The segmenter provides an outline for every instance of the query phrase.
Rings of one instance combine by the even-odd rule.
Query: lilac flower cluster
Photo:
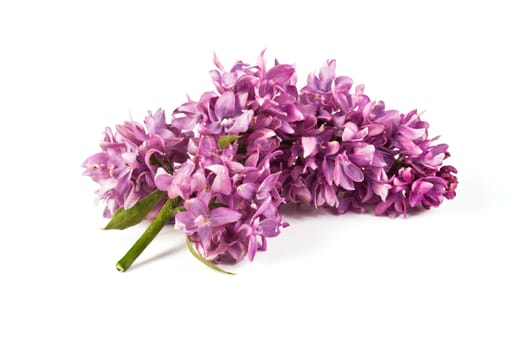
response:
[[[257,250],[266,250],[266,238],[277,236],[280,228],[286,226],[277,208],[283,201],[279,194],[278,180],[281,172],[271,172],[270,160],[280,152],[268,154],[259,151],[239,152],[239,145],[228,144],[223,148],[218,145],[218,141],[214,136],[208,135],[191,141],[196,141],[195,149],[190,150],[191,157],[185,162],[174,167],[173,175],[162,168],[158,169],[155,179],[156,188],[167,191],[169,198],[182,198],[185,210],[175,216],[176,227],[183,229],[195,244],[200,254],[208,259],[218,262],[235,262],[240,260],[246,255],[252,260]]]
[[[86,169],[83,175],[89,176],[101,186],[97,192],[98,197],[106,203],[104,217],[109,218],[121,207],[127,209],[135,205],[138,200],[149,194],[156,189],[154,178],[158,167],[170,169],[174,163],[184,162],[187,158],[187,147],[190,135],[181,133],[181,131],[166,124],[164,111],[160,109],[153,115],[150,111],[144,121],[146,129],[139,123],[127,120],[123,125],[118,125],[115,132],[107,127],[104,133],[104,137],[100,144],[102,151],[91,156],[84,161],[82,165]],[[159,210],[159,206],[151,214],[151,219]]]
[[[436,207],[441,204],[443,198],[454,199],[457,184],[456,169],[451,166],[442,166],[443,160],[449,157],[447,144],[433,145],[434,139],[428,139],[428,124],[420,119],[420,115],[415,110],[406,114],[386,109],[383,101],[372,101],[364,92],[364,88],[361,84],[351,93],[352,78],[335,75],[335,60],[325,63],[318,75],[311,74],[308,78],[308,83],[300,92],[297,107],[303,114],[303,119],[295,123],[292,144],[287,146],[287,157],[281,160],[284,166],[283,180],[286,202],[302,202],[314,207],[333,207],[340,213],[351,211],[364,212],[367,207],[375,207],[375,215],[387,214],[392,217],[402,214],[406,216],[407,208],[421,205],[425,208]]]
[[[216,91],[205,92],[198,101],[190,100],[174,110],[172,120],[167,124],[162,110],[146,116],[145,127],[135,122],[126,122],[114,131],[107,129],[101,146],[102,151],[84,161],[85,174],[101,185],[97,195],[106,202],[105,216],[110,217],[120,207],[129,208],[154,190],[166,191],[168,198],[180,198],[182,205],[174,220],[176,227],[183,229],[204,259],[217,262],[238,262],[246,256],[252,261],[257,250],[266,250],[266,239],[277,235],[286,224],[278,209],[283,203],[297,203],[311,207],[332,207],[339,213],[350,211],[362,212],[372,207],[376,215],[405,216],[409,208],[439,206],[444,198],[454,199],[457,183],[456,168],[441,164],[449,156],[447,144],[435,144],[436,138],[428,138],[428,125],[415,110],[406,114],[386,109],[382,101],[370,100],[361,84],[352,91],[353,80],[345,76],[335,76],[335,60],[325,62],[318,74],[310,74],[306,86],[297,90],[295,66],[276,62],[270,69],[266,68],[262,53],[254,66],[240,61],[227,71],[214,56],[215,69],[210,73]],[[160,203],[149,215],[153,218],[164,203]]]

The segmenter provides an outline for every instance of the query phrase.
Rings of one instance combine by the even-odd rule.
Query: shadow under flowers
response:
[[[173,255],[181,251],[186,249],[184,241],[181,241],[174,247],[165,250],[148,258],[138,262],[136,262],[127,270],[129,271],[134,270],[148,264],[152,263],[152,262],[161,260]],[[178,232],[172,232],[175,234]]]

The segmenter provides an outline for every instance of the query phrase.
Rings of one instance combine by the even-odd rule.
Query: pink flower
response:
[[[186,200],[184,204],[186,211],[178,213],[175,218],[176,222],[176,227],[183,229],[187,234],[191,234],[197,232],[201,242],[206,250],[210,245],[211,239],[214,234],[221,233],[222,226],[238,221],[242,216],[241,212],[225,207],[221,207],[210,210],[209,207],[209,203],[198,197]]]

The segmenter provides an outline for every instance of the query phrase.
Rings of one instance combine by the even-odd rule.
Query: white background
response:
[[[525,225],[526,194],[525,118],[526,66],[524,11],[513,1],[392,2],[354,1],[287,2],[283,1],[195,1],[168,2],[104,2],[4,1],[0,6],[0,37],[1,189],[2,219],[0,250],[0,349],[161,349],[188,348],[231,349],[308,348],[341,349],[527,349],[527,241]],[[285,212],[291,226],[269,242],[268,252],[258,254],[253,263],[245,262],[231,268],[237,276],[222,275],[203,266],[185,250],[182,233],[167,227],[126,274],[116,272],[113,265],[138,237],[144,226],[121,232],[103,231],[102,207],[93,205],[95,184],[81,175],[81,162],[97,150],[102,130],[130,117],[141,122],[148,109],[164,108],[168,114],[189,95],[195,99],[212,87],[208,77],[214,49],[227,68],[238,58],[252,63],[263,48],[267,48],[267,62],[295,63],[302,81],[328,58],[337,58],[337,73],[352,76],[357,83],[366,83],[366,93],[401,111],[426,110],[423,118],[432,124],[430,131],[452,146],[450,163],[459,168],[459,196],[440,208],[402,219],[392,220],[371,215]]]

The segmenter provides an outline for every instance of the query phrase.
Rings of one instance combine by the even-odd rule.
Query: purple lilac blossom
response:
[[[168,191],[169,197],[180,197],[184,199],[185,210],[175,216],[175,226],[183,230],[195,244],[199,253],[207,259],[219,262],[237,262],[247,255],[251,261],[257,250],[266,250],[266,238],[277,236],[280,228],[287,225],[278,210],[283,201],[279,194],[280,184],[280,172],[271,173],[270,160],[281,153],[277,152],[271,154],[238,152],[239,144],[230,145],[220,150],[214,137],[208,136],[206,143],[201,141],[193,154],[189,154],[190,159],[179,169],[175,168],[173,176],[169,174],[163,169],[159,169],[154,181],[160,189]]]
[[[89,176],[101,186],[96,192],[99,198],[105,202],[104,217],[109,218],[121,207],[130,208],[140,199],[156,189],[154,178],[158,168],[165,168],[170,169],[174,163],[183,161],[186,157],[186,146],[188,139],[177,130],[166,124],[164,111],[160,109],[154,115],[150,111],[145,118],[145,127],[135,121],[127,121],[122,125],[118,125],[115,132],[107,127],[100,145],[102,151],[91,156],[83,162],[82,166],[86,169],[83,175]],[[152,213],[153,218],[156,213]]]
[[[285,203],[295,203],[314,208],[324,207],[333,208],[337,213],[373,211],[376,215],[406,216],[409,208],[428,208],[439,206],[444,198],[454,199],[457,185],[456,168],[442,164],[450,155],[446,144],[435,144],[436,139],[428,136],[428,125],[416,110],[407,113],[386,109],[384,102],[372,100],[365,94],[363,84],[353,88],[353,79],[336,75],[336,61],[327,61],[317,74],[310,74],[304,87],[298,89],[295,66],[276,62],[267,70],[262,51],[255,66],[239,61],[228,71],[214,54],[215,69],[210,72],[215,91],[204,92],[197,102],[190,99],[174,110],[170,123],[166,123],[163,111],[148,115],[145,120],[146,130],[141,124],[130,121],[118,126],[115,132],[108,128],[101,144],[102,151],[84,161],[85,173],[100,185],[98,196],[106,202],[105,216],[109,217],[120,207],[130,208],[141,198],[158,189],[167,192],[170,198],[181,198],[185,210],[175,215],[175,225],[186,233],[204,258],[217,262],[237,262],[247,256],[252,261],[257,251],[266,249],[268,238],[277,236],[286,225],[278,208]],[[220,147],[220,137],[235,136],[230,144]]]

